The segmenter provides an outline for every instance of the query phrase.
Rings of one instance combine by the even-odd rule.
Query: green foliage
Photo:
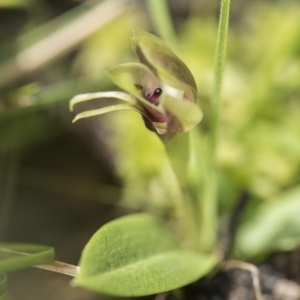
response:
[[[75,284],[96,291],[112,295],[127,296],[137,296],[155,294],[175,289],[194,281],[207,273],[214,265],[216,261],[214,256],[206,256],[181,249],[179,245],[160,219],[148,214],[134,214],[112,221],[105,225],[97,232],[93,236],[86,246],[84,250],[79,264],[81,268],[78,278],[75,279]]]
[[[298,246],[300,242],[300,200],[300,186],[295,187],[282,193],[273,198],[253,208],[248,213],[248,217],[245,222],[243,222],[239,229],[234,250],[235,255],[242,258],[253,258],[268,254],[275,251],[291,250]]]
[[[219,178],[221,189],[219,194],[222,211],[229,211],[241,190],[247,190],[261,201],[263,206],[266,200],[271,211],[272,203],[275,198],[285,207],[280,191],[294,185],[299,179],[299,165],[300,125],[298,116],[300,111],[299,102],[299,25],[296,21],[299,15],[298,5],[294,4],[273,6],[257,3],[251,6],[241,22],[247,31],[241,31],[239,27],[232,26],[229,38],[229,64],[225,71],[224,84],[224,95],[221,102],[220,130],[217,163],[221,170]],[[179,40],[181,56],[190,68],[195,76],[204,113],[204,126],[209,122],[210,110],[206,102],[211,93],[211,66],[217,26],[211,19],[201,19],[197,17],[189,18],[181,29]],[[148,143],[141,140],[137,143],[133,136],[136,129],[139,135],[147,134],[141,128],[137,129],[140,125],[139,118],[133,119],[129,115],[120,120],[120,116],[112,116],[111,120],[117,130],[123,132],[110,143],[115,150],[116,144],[122,145],[117,151],[117,169],[124,178],[126,186],[139,186],[145,189],[158,173],[154,173],[149,177],[151,167],[140,163],[141,157],[136,153],[147,153],[143,158],[162,163],[164,156],[156,152],[152,154]],[[189,181],[200,191],[207,174],[205,159],[207,155],[207,132],[192,133],[198,137],[192,139],[193,146],[199,149],[190,163],[194,167],[190,169]],[[248,211],[247,227],[255,226],[256,214],[261,215],[260,209]],[[284,249],[272,243],[263,251],[264,246],[260,245],[258,253],[271,251],[275,249]],[[287,18],[287,23],[281,27],[279,20],[283,13]],[[276,223],[284,235],[285,230],[280,218]],[[289,238],[290,244],[295,246],[297,242],[297,233],[293,239]],[[124,202],[129,201],[130,194],[124,191]],[[158,185],[162,188],[167,184],[163,181]],[[274,29],[279,35],[269,35]],[[139,177],[136,173],[145,174],[144,178]],[[243,252],[246,257],[251,255],[247,252]],[[153,149],[157,145],[153,141]],[[134,144],[134,152],[130,150]],[[293,205],[297,206],[296,199]],[[265,218],[262,214],[261,221]],[[253,252],[250,257],[255,257]]]
[[[237,27],[233,25],[230,29],[228,48],[228,63],[225,71],[223,95],[220,104],[220,124],[219,145],[217,149],[217,162],[222,174],[221,181],[226,180],[228,194],[220,193],[222,207],[229,207],[234,201],[231,195],[246,190],[263,200],[274,196],[282,190],[291,186],[299,179],[299,169],[300,161],[298,148],[300,144],[300,125],[298,115],[300,111],[299,96],[299,24],[296,20],[299,16],[299,5],[295,3],[271,5],[264,3],[252,3]],[[217,25],[210,19],[201,18],[189,18],[183,27],[180,34],[181,56],[190,68],[195,77],[198,86],[199,96],[204,114],[203,125],[208,125],[210,120],[211,112],[208,100],[211,95],[212,83],[211,63],[213,59],[213,50],[215,46],[215,41],[212,37],[216,35]],[[283,14],[286,18],[285,26],[281,26],[279,21]],[[205,143],[208,138],[207,133],[203,132]],[[278,32],[274,36],[269,32]]]
[[[151,132],[144,126],[140,116],[135,113],[116,112],[110,115],[110,124],[114,133],[106,139],[109,146],[115,154],[114,164],[117,173],[122,179],[126,188],[122,191],[121,203],[130,207],[136,207],[151,212],[159,214],[163,212],[173,212],[173,205],[180,200],[180,191],[163,145],[158,137]]]

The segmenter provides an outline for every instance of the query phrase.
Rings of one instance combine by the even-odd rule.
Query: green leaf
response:
[[[80,262],[81,271],[75,280],[75,284],[90,289],[94,291],[117,296],[138,296],[154,294],[172,290],[190,283],[196,280],[209,272],[214,265],[216,261],[214,257],[201,255],[188,251],[180,249],[177,242],[165,227],[161,220],[148,214],[141,213],[128,216],[115,220],[105,225],[93,236],[84,249]]]
[[[291,250],[299,245],[300,239],[300,186],[297,187],[285,192],[273,199],[271,199],[251,211],[251,216],[248,221],[244,222],[239,229],[234,251],[239,257],[256,257],[267,254],[274,251],[283,250]]]

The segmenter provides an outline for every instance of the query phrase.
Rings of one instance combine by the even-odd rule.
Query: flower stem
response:
[[[213,111],[212,122],[212,143],[214,155],[215,155],[217,142],[218,129],[219,117],[219,106],[223,77],[223,72],[226,59],[226,51],[228,28],[229,18],[230,4],[230,0],[221,0],[221,9],[219,23],[217,43],[216,50],[214,72],[214,88],[212,100],[212,107]]]
[[[189,132],[186,133],[181,133],[172,138],[170,141],[162,139],[165,144],[167,154],[173,171],[178,183],[178,188],[180,192],[177,199],[174,199],[174,207],[178,220],[178,230],[186,237],[185,246],[191,249],[195,250],[198,239],[198,227],[191,213],[195,210],[195,203],[188,194],[187,189],[187,167],[189,160],[190,149],[189,140]],[[152,19],[152,23],[155,27],[155,29],[158,34],[172,49],[175,53],[177,51],[178,47],[177,39],[167,2],[166,0],[147,0],[148,8]]]
[[[166,1],[167,0],[148,0],[147,2],[149,11],[152,19],[152,24],[154,24],[156,28],[155,28],[158,34],[172,49],[176,51],[177,47],[176,35],[175,32],[172,21]]]
[[[78,275],[80,268],[80,267],[57,261],[54,261],[54,262],[46,264],[36,265],[32,266],[34,267],[42,269],[49,271],[58,273],[75,277]]]
[[[230,4],[230,0],[221,0],[221,10],[220,15],[216,49],[214,71],[214,86],[213,95],[211,101],[212,112],[211,123],[211,141],[207,164],[207,173],[204,184],[203,199],[201,199],[200,211],[202,218],[200,240],[201,250],[207,252],[211,251],[216,244],[217,236],[217,194],[218,190],[217,179],[216,153],[218,137],[218,132],[220,103],[220,99],[223,77],[223,73],[226,57],[226,48],[229,18]]]

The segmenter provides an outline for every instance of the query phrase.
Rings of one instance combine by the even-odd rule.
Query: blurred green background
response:
[[[101,225],[115,217],[135,211],[145,210],[164,215],[172,209],[172,203],[178,194],[173,183],[174,179],[162,145],[156,135],[145,128],[141,117],[133,112],[115,112],[104,116],[91,118],[71,124],[74,114],[68,111],[68,101],[76,94],[96,91],[115,90],[105,75],[105,69],[113,65],[136,60],[130,48],[130,38],[133,26],[156,33],[145,1],[21,0],[0,0],[0,240],[4,241],[48,244],[55,247],[58,260],[77,264],[81,250],[90,237]],[[250,1],[244,0],[232,2],[230,26],[228,41],[228,58],[225,72],[221,107],[220,140],[218,148],[220,219],[225,221],[242,192],[250,193],[250,201],[238,232],[234,253],[241,258],[256,258],[277,250],[291,250],[299,245],[300,227],[300,7],[299,1]],[[168,1],[178,38],[179,55],[192,71],[198,85],[199,101],[205,117],[197,129],[206,140],[210,113],[209,102],[212,92],[213,69],[218,23],[219,1],[204,0]],[[67,277],[31,269],[9,275],[9,299],[104,299],[99,295],[69,287]],[[110,99],[77,106],[76,112],[109,104]]]

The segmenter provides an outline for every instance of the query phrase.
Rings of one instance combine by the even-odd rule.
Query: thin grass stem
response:
[[[228,30],[229,17],[230,5],[230,0],[221,0],[221,10],[220,14],[218,34],[216,50],[214,72],[214,87],[212,101],[213,116],[212,117],[212,138],[213,154],[215,155],[217,143],[218,128],[219,118],[219,109],[221,90],[222,86],[224,69],[226,58],[226,50]]]
[[[210,150],[208,155],[207,170],[206,178],[204,180],[204,186],[203,197],[200,204],[200,212],[202,219],[200,234],[200,240],[201,250],[207,252],[212,251],[216,244],[217,236],[217,196],[218,190],[217,177],[216,154],[218,134],[220,103],[220,99],[226,55],[226,50],[228,29],[230,5],[230,0],[221,0],[221,10],[220,15],[216,49],[214,71],[214,87],[211,102],[212,111],[211,122],[211,139]]]

